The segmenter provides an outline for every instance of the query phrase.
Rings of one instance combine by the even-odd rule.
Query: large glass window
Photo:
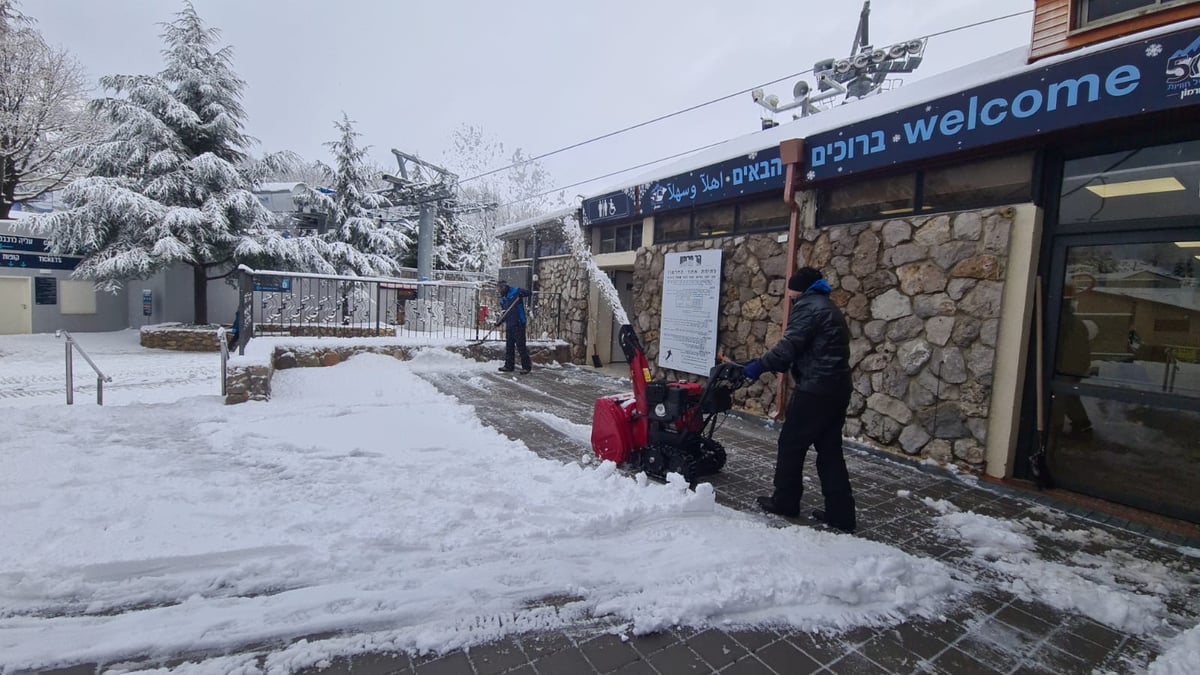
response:
[[[963,210],[988,205],[1022,203],[1032,201],[1033,154],[1026,154],[978,161],[964,166],[955,166],[928,170],[924,172],[922,183],[922,210],[931,211]]]
[[[735,209],[733,205],[698,209],[694,215],[694,226],[697,236],[702,237],[720,236],[731,233],[735,224]]]
[[[912,214],[916,197],[916,174],[909,174],[860,181],[826,191],[820,205],[819,214],[822,224],[829,224],[873,220],[893,215]]]
[[[1055,374],[1122,388],[1171,393],[1181,396],[1200,397],[1200,290],[1196,276],[1200,269],[1200,242],[1177,241],[1169,242],[1068,247]]]
[[[631,251],[635,251],[641,246],[642,236],[642,224],[639,222],[634,224],[606,227],[600,230],[600,253],[609,253]]]
[[[790,206],[777,196],[773,196],[769,198],[739,204],[737,217],[736,230],[740,232],[747,232],[787,228],[790,223]]]
[[[1104,21],[1125,15],[1133,16],[1145,10],[1165,8],[1178,5],[1187,4],[1195,0],[1077,0],[1077,25],[1081,27],[1091,23]]]
[[[1059,220],[1060,224],[1078,224],[1198,215],[1200,211],[1200,140],[1182,143],[1143,148],[1074,160],[1065,163]]]
[[[1033,154],[1022,154],[982,160],[879,178],[866,178],[821,191],[819,195],[818,224],[825,225],[876,220],[919,213],[924,214],[1029,202],[1032,198]]]
[[[786,229],[790,223],[790,211],[777,192],[771,196],[744,202],[698,208],[688,211],[655,215],[655,240],[659,242],[678,241],[699,238],[725,236],[737,232],[758,232],[776,229]]]

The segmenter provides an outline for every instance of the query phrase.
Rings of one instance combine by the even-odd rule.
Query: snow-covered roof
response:
[[[270,192],[291,192],[300,186],[305,186],[304,182],[295,181],[291,182],[273,182],[261,183],[256,191],[261,193]]]
[[[1171,288],[1134,288],[1101,286],[1092,289],[1092,293],[1121,296],[1142,301],[1166,305],[1194,312],[1200,312],[1200,288],[1193,287]]]
[[[559,221],[569,217],[574,217],[577,211],[577,207],[569,207],[559,210],[539,215],[514,223],[499,227],[493,235],[498,238],[510,237],[516,234],[528,232],[538,229],[545,229],[538,226],[556,226]]]
[[[22,211],[16,209],[12,209],[9,214],[8,219],[0,219],[1,220],[19,220],[29,218],[36,214],[35,213]]]
[[[616,184],[589,193],[588,197],[601,195],[681,174],[778,145],[785,140],[808,137],[827,132],[1003,79],[1159,35],[1171,33],[1200,25],[1200,19],[1192,19],[1125,36],[1087,47],[1028,63],[1029,46],[1018,47],[903,86],[768,129],[747,134],[687,156]]]

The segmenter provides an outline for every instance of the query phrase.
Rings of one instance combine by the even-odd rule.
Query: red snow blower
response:
[[[595,403],[591,439],[594,452],[601,459],[627,465],[658,480],[664,480],[669,472],[679,473],[690,483],[701,477],[719,472],[727,461],[725,448],[711,437],[717,424],[717,416],[732,408],[732,392],[745,383],[741,365],[727,361],[712,367],[706,384],[652,380],[646,357],[632,326],[624,324],[619,331],[619,341],[630,367],[633,392],[598,398]]]

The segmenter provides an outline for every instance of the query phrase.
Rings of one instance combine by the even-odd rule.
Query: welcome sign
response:
[[[1038,69],[837,130],[807,138],[807,180],[817,181],[1049,132],[1132,115],[1200,103],[1200,30],[1191,30],[1163,35]]]

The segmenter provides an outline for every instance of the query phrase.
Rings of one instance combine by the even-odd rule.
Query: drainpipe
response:
[[[797,250],[799,238],[801,211],[796,201],[796,186],[803,176],[804,139],[790,139],[783,141],[780,145],[781,161],[786,168],[784,191],[784,201],[790,208],[790,222],[788,238],[788,250],[785,281],[795,272]],[[776,420],[786,420],[786,404],[789,379],[786,373],[777,378],[776,405]],[[791,303],[785,287],[782,317],[782,330],[786,333]]]

